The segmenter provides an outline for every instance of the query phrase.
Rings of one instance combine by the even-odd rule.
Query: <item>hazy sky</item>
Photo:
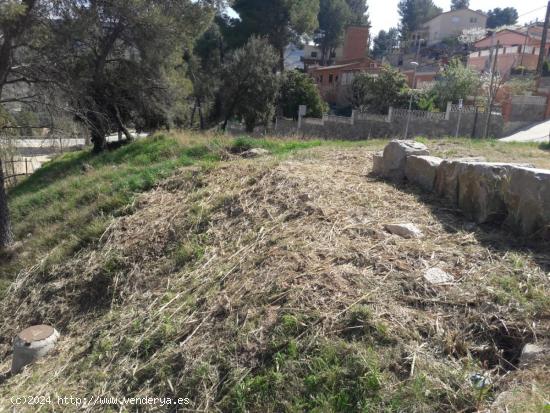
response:
[[[520,24],[538,19],[543,21],[545,16],[545,10],[547,2],[543,0],[470,0],[470,9],[486,11],[498,7],[502,8],[507,7],[514,7],[518,10]],[[397,10],[397,5],[400,0],[368,0],[369,10],[372,26],[372,33],[374,37],[381,29],[386,30],[391,27],[395,27],[398,23],[399,17]],[[434,0],[435,3],[445,11],[449,11],[451,2],[450,0]]]

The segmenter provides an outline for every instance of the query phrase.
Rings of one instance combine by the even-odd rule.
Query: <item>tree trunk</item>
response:
[[[7,194],[5,188],[5,181],[4,177],[2,160],[0,158],[0,248],[6,247],[10,245],[13,241],[13,235],[11,229],[11,225],[10,221]]]
[[[283,73],[284,73],[285,69],[285,60],[284,51],[284,47],[280,47],[278,51],[279,51],[279,64],[280,72]]]
[[[90,134],[91,132],[91,141],[93,145],[93,152],[98,153],[102,152],[106,147],[106,130],[104,126],[104,123],[98,114],[94,113],[88,115]]]
[[[203,130],[204,130],[204,119],[202,111],[202,107],[200,98],[197,97],[197,104],[199,116],[200,124],[200,129]]]
[[[197,106],[196,99],[195,101],[191,115],[190,122],[189,128],[193,128],[195,115],[196,110]]]
[[[129,131],[125,126],[122,120],[119,109],[117,105],[114,105],[115,115],[119,130],[123,133],[128,141],[132,141],[133,137]]]

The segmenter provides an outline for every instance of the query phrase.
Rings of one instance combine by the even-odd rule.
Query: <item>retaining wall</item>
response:
[[[425,145],[412,141],[391,141],[382,153],[374,155],[373,172],[385,178],[399,181],[404,179],[428,191],[434,192],[462,211],[467,218],[478,223],[485,223],[489,222],[501,224],[520,235],[550,238],[550,170],[532,168],[528,165],[482,162],[475,160],[448,160],[427,156],[427,149]]]

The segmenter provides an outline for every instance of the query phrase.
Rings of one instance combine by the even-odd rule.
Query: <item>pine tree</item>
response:
[[[470,4],[470,1],[468,0],[452,0],[451,3],[451,10],[468,9]]]
[[[319,0],[236,0],[232,7],[239,15],[240,21],[236,27],[239,37],[245,41],[252,35],[267,37],[270,43],[275,49],[279,56],[279,70],[284,71],[284,50],[289,43],[298,39],[301,34],[313,33],[318,26]]]
[[[434,17],[442,12],[442,9],[436,6],[432,0],[401,0],[398,4],[398,10],[401,20],[401,25],[400,29],[401,33],[401,38],[406,41],[411,34],[420,28],[422,24]]]
[[[350,24],[355,25],[361,25],[371,27],[370,19],[368,13],[368,5],[366,0],[345,0],[349,8],[351,13]]]

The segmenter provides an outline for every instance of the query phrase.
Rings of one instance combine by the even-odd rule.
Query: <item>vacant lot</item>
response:
[[[58,352],[5,383],[0,391],[6,403],[10,395],[22,393],[66,395],[189,397],[191,410],[275,412],[282,411],[386,411],[437,412],[474,411],[491,406],[498,395],[508,391],[509,411],[542,413],[550,390],[548,363],[519,366],[519,356],[524,343],[550,340],[549,245],[519,239],[491,226],[475,227],[468,223],[452,207],[407,185],[396,187],[370,176],[372,153],[385,145],[382,141],[350,143],[313,141],[303,142],[178,136],[145,140],[96,158],[84,153],[71,154],[53,162],[11,192],[11,204],[20,245],[3,258],[3,275],[19,270],[17,282],[1,303],[3,371],[9,367],[9,342],[16,331],[34,322],[54,324],[62,334]],[[435,154],[452,156],[483,155],[494,161],[514,160],[547,167],[546,151],[536,146],[447,141],[427,142]],[[384,223],[415,222],[427,236],[420,240],[406,240],[383,232]],[[454,282],[435,287],[423,281],[423,271],[436,266],[453,275]],[[244,160],[238,153],[252,146],[265,147],[274,155]],[[471,376],[485,376],[486,386],[473,386]]]

